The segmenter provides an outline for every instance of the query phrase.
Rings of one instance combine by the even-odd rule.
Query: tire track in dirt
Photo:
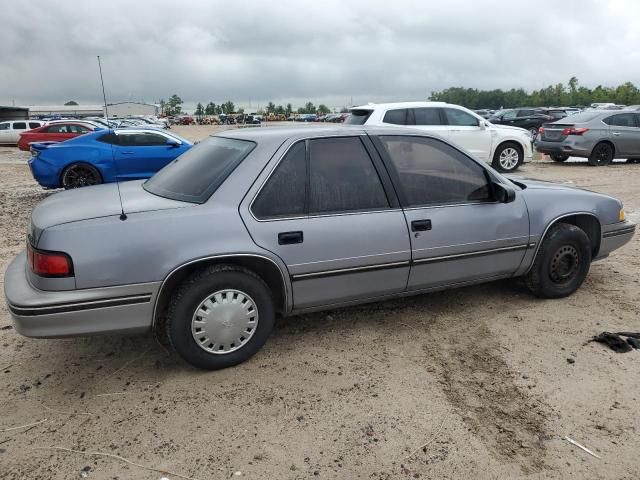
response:
[[[544,407],[516,384],[515,375],[500,354],[500,345],[484,322],[476,318],[457,319],[454,323],[441,317],[429,325],[429,335],[433,340],[431,344],[424,344],[423,349],[438,367],[444,381],[444,392],[448,400],[460,415],[465,423],[499,461],[519,464],[524,474],[540,472],[545,468],[545,445],[543,441],[547,434],[546,415]]]

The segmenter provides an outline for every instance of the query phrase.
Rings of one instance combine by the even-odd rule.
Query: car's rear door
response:
[[[508,276],[516,272],[529,245],[529,220],[526,205],[520,194],[511,204],[493,201],[489,175],[482,166],[451,146],[437,139],[418,136],[386,135],[374,139],[385,160],[401,201],[411,233],[412,265],[408,286],[409,290],[418,290]]]
[[[492,133],[481,122],[478,118],[460,109],[446,107],[442,109],[445,121],[448,127],[448,139],[453,143],[470,153],[476,158],[486,162],[490,160],[490,156],[492,148]]]
[[[17,143],[19,139],[21,134],[28,130],[27,123],[26,121],[14,121],[12,125],[10,132],[11,132],[11,143]]]
[[[628,113],[618,113],[602,120],[608,125],[609,135],[615,146],[616,156],[625,155],[636,155],[640,154],[640,129],[637,120],[638,115],[630,112]]]
[[[292,281],[294,308],[300,309],[324,305],[337,304],[399,292],[405,290],[409,272],[410,250],[409,235],[404,215],[392,190],[388,176],[367,136],[354,135],[303,140],[282,147],[271,164],[269,173],[265,172],[246,197],[241,208],[241,214],[256,244],[278,255],[287,266]]]

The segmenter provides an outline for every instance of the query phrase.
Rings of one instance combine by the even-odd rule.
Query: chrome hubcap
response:
[[[237,290],[228,289],[218,291],[207,297],[199,304],[192,318],[191,329],[192,335],[198,346],[209,353],[216,354],[226,354],[242,348],[251,338],[255,333],[258,323],[258,310],[252,298],[245,293]]]
[[[580,258],[577,249],[570,245],[564,245],[555,252],[551,262],[550,275],[552,281],[556,283],[565,282],[572,279],[578,271],[580,264]]]
[[[504,149],[501,153],[499,158],[499,162],[502,168],[506,170],[510,170],[516,167],[518,163],[518,154],[517,149],[510,147]]]

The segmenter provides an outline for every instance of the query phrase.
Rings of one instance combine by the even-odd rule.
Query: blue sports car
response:
[[[28,163],[36,181],[44,188],[63,188],[68,189],[110,182],[148,178],[173,160],[192,147],[192,143],[180,137],[160,129],[142,127],[108,130],[98,130],[60,143],[44,142],[31,144],[32,156]]]

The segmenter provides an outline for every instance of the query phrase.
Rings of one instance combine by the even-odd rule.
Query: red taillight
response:
[[[36,275],[44,277],[68,277],[73,276],[73,266],[70,257],[66,254],[59,252],[48,252],[35,249],[28,243],[27,250],[27,256],[29,265],[31,269]]]
[[[541,136],[544,132],[544,127],[539,127],[538,132]]]
[[[582,135],[590,129],[586,128],[579,128],[569,127],[571,128],[567,128],[563,129],[562,134],[563,136],[572,135]]]

